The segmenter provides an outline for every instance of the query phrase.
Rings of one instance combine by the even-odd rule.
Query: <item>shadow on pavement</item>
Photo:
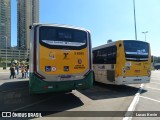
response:
[[[29,84],[29,81],[28,80],[18,81],[17,81],[13,79],[14,80],[11,80],[7,82],[5,82],[1,85],[0,86],[0,92],[4,91],[8,91],[18,89],[24,88],[28,88]]]
[[[57,113],[61,111],[64,111],[69,110],[74,108],[79,107],[83,105],[83,102],[77,97],[74,94],[70,93],[52,93],[42,94],[30,95],[28,85],[29,87],[29,81],[18,81],[16,82],[11,82],[5,83],[0,86],[0,111],[16,111],[21,112],[25,111],[29,112],[43,112],[43,116],[44,116]]]
[[[112,85],[106,84],[95,82],[93,87],[91,89],[85,90],[79,90],[79,92],[80,92],[86,96],[93,100],[107,99],[116,98],[129,96],[133,96],[138,92],[139,88],[134,87],[125,85]],[[146,90],[142,90],[142,93],[146,92]]]

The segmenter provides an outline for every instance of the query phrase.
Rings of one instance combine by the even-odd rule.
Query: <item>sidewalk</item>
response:
[[[0,75],[3,75],[4,74],[4,75],[7,75],[10,76],[10,70],[9,69],[10,69],[10,67],[7,67],[7,69],[4,70],[3,69],[2,67],[0,67]],[[26,80],[30,78],[22,78],[22,74],[20,70],[18,75],[17,75],[17,71],[16,71],[16,78],[15,79],[17,79],[17,80],[22,80],[22,79]],[[9,79],[9,77],[7,79],[4,79],[4,80],[11,80],[11,79]],[[1,78],[0,80],[3,79]],[[1,77],[1,76],[0,76]]]
[[[9,73],[10,72],[9,68],[10,70],[10,67],[6,67],[8,68],[4,70],[2,69],[4,68],[0,67],[0,73]]]
[[[3,67],[0,67],[0,70],[3,70]],[[7,67],[8,71],[10,68],[11,67]]]
[[[0,78],[0,85],[4,84],[5,83],[12,82],[25,81],[29,81],[29,78],[22,78],[22,75],[20,74],[15,76],[17,77],[13,79],[12,77],[11,79],[9,78],[10,74],[9,72],[5,72],[8,74],[3,73],[6,75],[4,76],[8,75],[6,76],[8,77]],[[0,73],[4,74],[1,72],[0,72]]]

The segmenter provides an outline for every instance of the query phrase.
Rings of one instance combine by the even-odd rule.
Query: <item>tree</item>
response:
[[[160,57],[155,57],[154,55],[154,63],[160,63]]]
[[[0,56],[0,64],[3,60]]]

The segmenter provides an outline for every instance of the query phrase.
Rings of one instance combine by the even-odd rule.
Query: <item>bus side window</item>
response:
[[[116,55],[117,47],[115,46],[113,46],[113,64],[116,64],[116,57],[117,59]]]
[[[103,56],[104,64],[106,64],[108,60],[108,58],[107,49],[105,49],[107,48],[103,49]]]
[[[96,63],[97,53],[95,50],[93,53],[93,63],[95,64]]]
[[[101,63],[101,51],[99,50],[95,50],[93,53],[93,63],[96,64]]]
[[[110,47],[101,49],[93,51],[93,64],[116,64],[116,46],[112,46]]]
[[[111,64],[116,64],[116,46],[111,46],[113,47],[108,47],[107,49],[108,53],[107,57],[108,55],[108,62],[106,63]]]

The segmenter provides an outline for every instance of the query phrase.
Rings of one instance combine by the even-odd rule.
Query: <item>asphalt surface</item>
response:
[[[140,111],[142,112],[138,112],[145,115],[148,117],[133,117],[132,120],[160,120],[160,116],[158,117],[156,117],[156,114],[160,115],[160,71],[153,71],[152,74],[152,78],[150,83],[145,85],[143,89],[144,90],[148,92],[141,93],[140,96],[138,103],[137,103],[135,111]],[[148,112],[143,112],[146,111]]]
[[[138,91],[140,86],[139,84],[135,85],[124,85],[120,86],[112,85],[108,85],[97,83],[90,89],[84,90],[74,90],[70,93],[51,93],[34,95],[30,95],[28,87],[29,83],[28,79],[21,79],[20,75],[15,79],[9,79],[9,72],[0,72],[0,111],[16,111],[21,112],[26,111],[33,112],[42,112],[44,117],[36,119],[52,119],[57,120],[62,119],[66,120],[79,119],[103,119],[116,120],[120,120],[124,119],[125,114],[132,101],[134,97]],[[160,71],[153,71],[152,76],[151,83],[145,84],[143,89],[140,95],[139,100],[136,106],[135,111],[160,111],[160,83],[159,84],[160,76]],[[131,118],[134,120],[148,119],[159,120],[159,117],[135,117],[135,116]]]

